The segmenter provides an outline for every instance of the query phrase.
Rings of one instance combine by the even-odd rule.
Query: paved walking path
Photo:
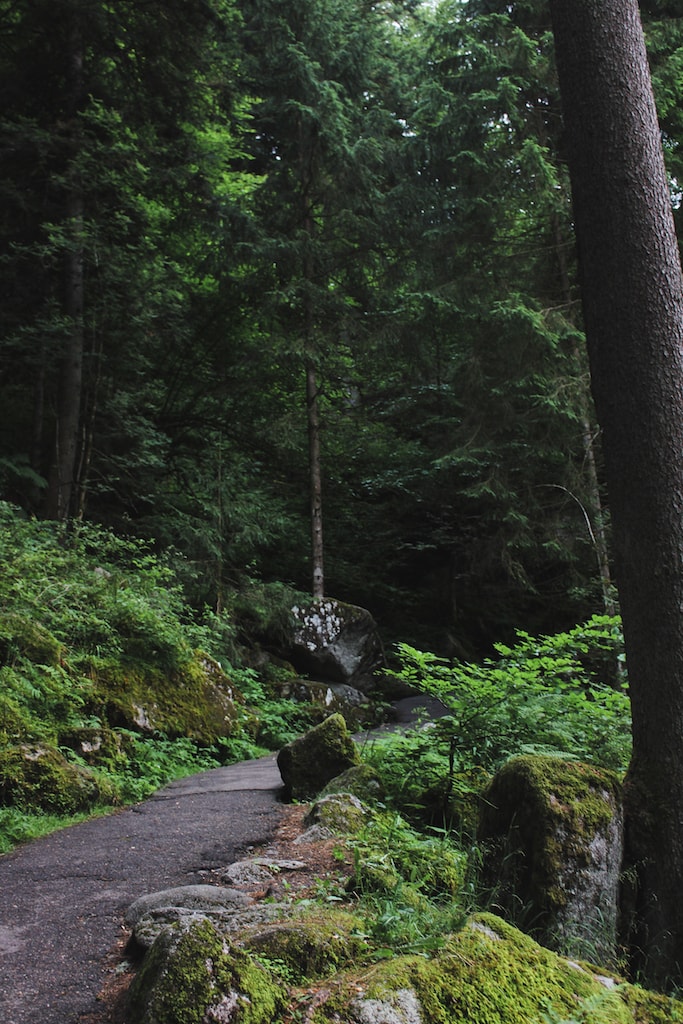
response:
[[[97,1011],[96,997],[103,987],[115,948],[123,936],[122,917],[129,904],[143,894],[172,886],[205,881],[203,872],[238,861],[248,847],[266,843],[274,834],[283,809],[277,798],[282,785],[274,756],[217,769],[172,783],[141,804],[109,816],[67,828],[0,857],[0,1024],[75,1024]]]

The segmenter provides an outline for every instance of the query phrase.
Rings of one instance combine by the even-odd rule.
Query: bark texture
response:
[[[636,884],[626,929],[635,964],[656,985],[683,978],[683,288],[680,260],[637,0],[550,0],[564,112],[594,400],[602,430],[613,528],[616,573],[624,627],[633,712],[634,753],[626,793],[627,854]]]

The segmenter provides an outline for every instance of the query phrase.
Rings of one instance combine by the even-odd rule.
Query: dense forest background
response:
[[[615,611],[600,446],[589,390],[549,13],[541,0],[443,0],[439,3],[356,0],[134,0],[0,0],[0,278],[0,497],[41,518],[99,523],[132,540],[148,540],[174,564],[195,607],[227,615],[249,590],[282,584],[310,590],[310,469],[321,467],[327,593],[369,607],[387,635],[461,657],[479,656],[520,628],[538,632],[566,629],[597,611]],[[677,216],[683,81],[683,19],[674,3],[641,3]]]

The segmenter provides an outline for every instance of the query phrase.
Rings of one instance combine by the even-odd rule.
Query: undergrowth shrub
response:
[[[416,830],[400,814],[382,811],[373,814],[359,835],[350,842],[354,860],[354,871],[351,886],[358,899],[359,914],[364,922],[367,938],[376,948],[376,956],[404,953],[427,953],[442,947],[448,936],[462,926],[471,907],[467,894],[468,857],[444,830],[426,835]]]
[[[403,735],[391,735],[366,744],[362,755],[381,776],[390,801],[411,818],[470,831],[478,795],[490,774],[513,754],[538,753],[578,759],[623,773],[628,765],[631,750],[630,707],[625,676],[621,667],[623,652],[619,619],[597,616],[567,633],[535,638],[521,631],[514,646],[496,645],[497,657],[478,663],[450,663],[429,652],[422,652],[406,644],[398,644],[399,667],[392,673],[411,688],[438,697],[447,711],[442,718],[417,726]]]
[[[92,781],[100,802],[119,804],[142,799],[158,787],[179,776],[260,755],[289,741],[309,726],[308,709],[276,697],[251,669],[233,668],[225,654],[237,655],[236,628],[228,615],[190,609],[173,566],[148,545],[91,524],[64,525],[32,520],[10,505],[0,502],[0,551],[4,567],[0,579],[0,754],[26,744],[53,750]],[[243,688],[246,704],[235,694],[235,726],[228,736],[204,728],[191,684],[202,694],[223,686],[225,699]],[[33,806],[24,786],[21,807],[10,807],[0,818],[2,842],[48,828],[45,807]],[[186,731],[175,739],[161,733],[136,732],[120,705],[124,698],[130,706],[140,703],[140,719],[145,718],[145,702],[166,710],[169,725],[156,725],[156,729]],[[204,661],[222,662],[226,677],[219,669],[205,680]],[[284,595],[273,595],[273,607],[282,609]],[[264,606],[256,617],[276,614]],[[87,764],[82,742],[88,740]],[[177,723],[170,713],[177,706]]]

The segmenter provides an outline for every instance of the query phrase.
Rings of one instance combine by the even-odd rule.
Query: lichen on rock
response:
[[[292,607],[294,625],[289,656],[295,665],[315,678],[341,683],[348,683],[360,690],[366,691],[373,688],[373,672],[382,661],[382,648],[375,621],[366,609],[330,598]]]

